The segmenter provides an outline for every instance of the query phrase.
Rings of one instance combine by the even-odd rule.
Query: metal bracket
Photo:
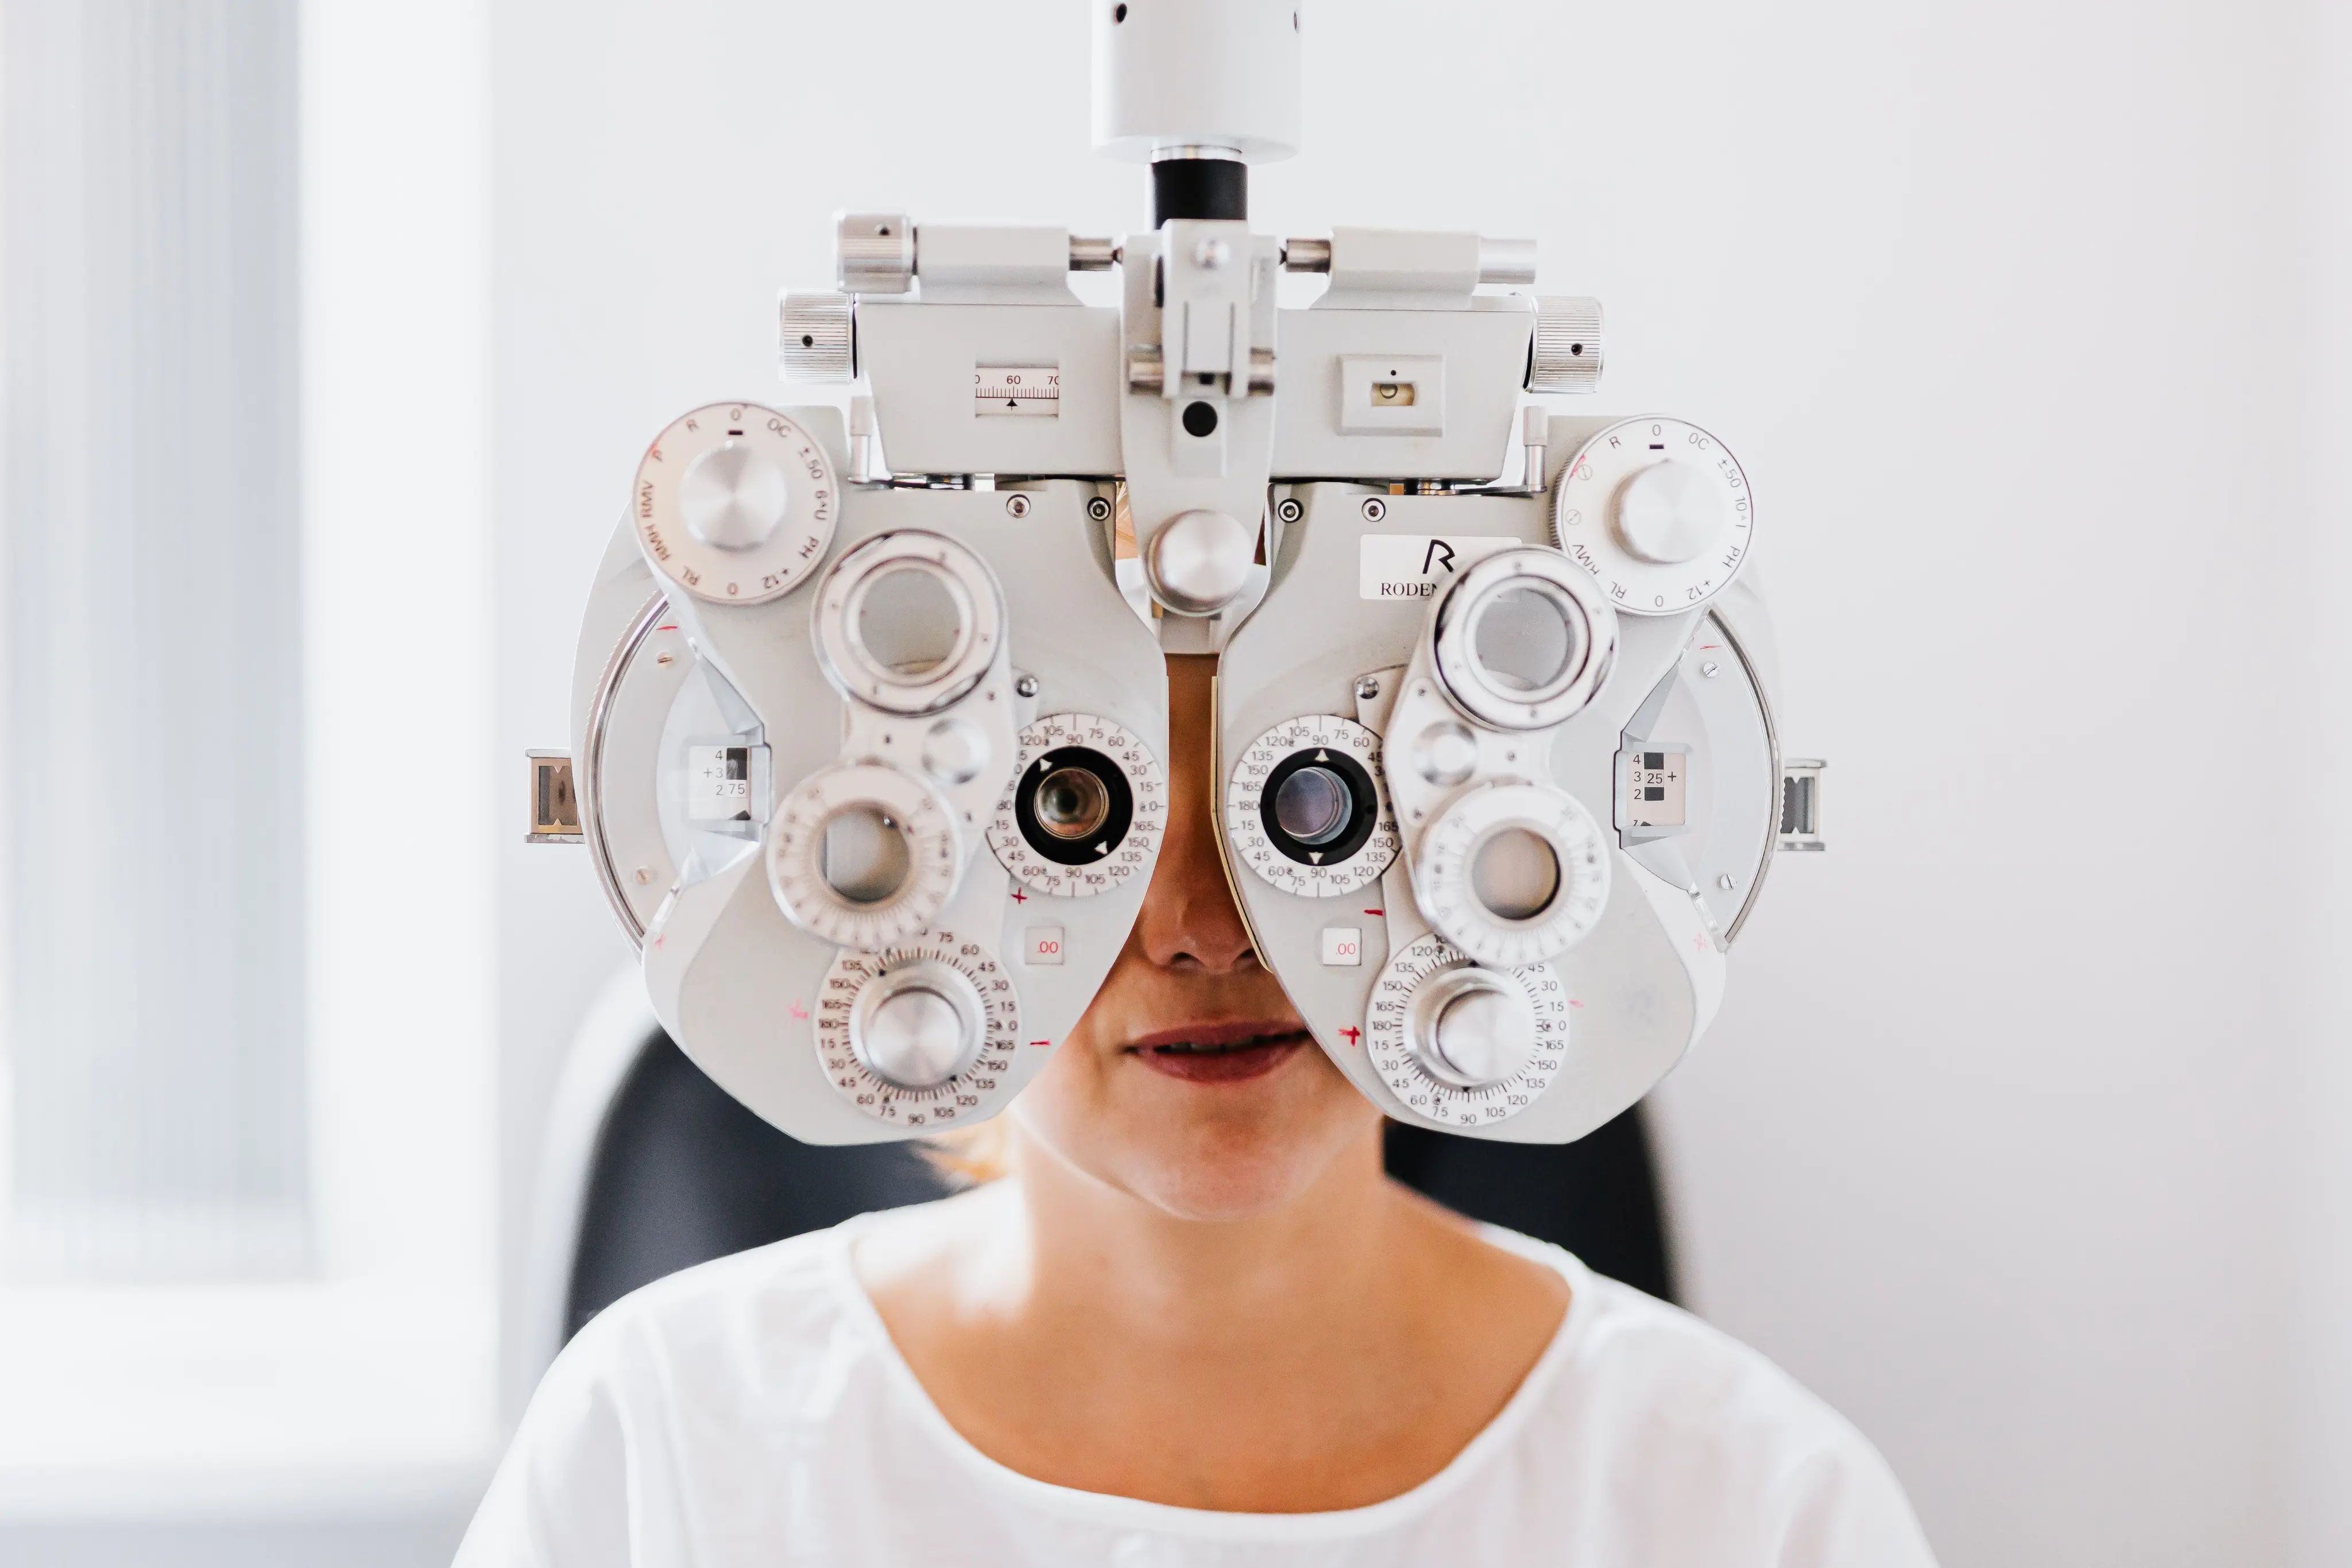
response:
[[[1782,765],[1779,847],[1780,851],[1819,852],[1827,848],[1822,831],[1822,776],[1828,765],[1823,759],[1785,759]]]
[[[526,837],[528,842],[581,844],[585,842],[574,785],[572,758],[567,750],[532,750],[526,753],[530,773],[530,828]]]

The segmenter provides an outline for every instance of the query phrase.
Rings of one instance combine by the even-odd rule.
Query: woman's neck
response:
[[[1376,1132],[1362,1149],[1349,1147],[1291,1200],[1247,1218],[1204,1220],[1173,1217],[1032,1146],[1023,1150],[1021,1176],[877,1229],[861,1248],[858,1270],[908,1363],[950,1423],[985,1454],[1041,1480],[1186,1506],[1249,1511],[1302,1511],[1370,1504],[1432,1476],[1501,1408],[1557,1328],[1567,1295],[1559,1276],[1482,1243],[1467,1228],[1384,1178]]]

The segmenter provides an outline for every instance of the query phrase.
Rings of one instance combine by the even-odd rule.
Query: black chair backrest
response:
[[[804,1145],[766,1124],[718,1087],[664,1035],[656,1035],[625,1077],[596,1141],[567,1300],[564,1330],[567,1338],[604,1306],[642,1284],[694,1264],[835,1224],[857,1214],[943,1197],[952,1186],[908,1143],[834,1147]],[[1654,1162],[1637,1107],[1573,1145],[1506,1145],[1391,1125],[1385,1155],[1391,1175],[1462,1213],[1559,1243],[1601,1271],[1671,1301],[1674,1290]]]

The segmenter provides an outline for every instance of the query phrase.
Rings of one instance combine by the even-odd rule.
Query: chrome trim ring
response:
[[[632,946],[642,948],[646,929],[629,903],[604,828],[602,812],[605,739],[612,709],[620,687],[650,633],[660,625],[669,608],[667,597],[657,591],[634,618],[606,664],[592,699],[584,732],[583,775],[578,794],[583,839],[600,883]]]
[[[1535,1018],[1535,1045],[1517,1073],[1497,1082],[1476,1086],[1439,1077],[1414,1047],[1412,1022],[1422,990],[1469,967],[1469,958],[1458,947],[1433,933],[1418,938],[1392,956],[1374,985],[1365,1018],[1364,1042],[1368,1058],[1383,1082],[1409,1112],[1436,1124],[1461,1127],[1492,1126],[1521,1113],[1550,1086],[1564,1064],[1570,1044],[1571,1010],[1567,981],[1549,962],[1486,972],[1495,981],[1513,986],[1527,998]]]
[[[1351,892],[1377,880],[1394,860],[1401,841],[1382,768],[1381,737],[1368,727],[1337,715],[1311,714],[1287,720],[1261,735],[1246,747],[1227,779],[1223,825],[1232,858],[1274,888],[1304,898],[1328,897]],[[1313,766],[1325,758],[1336,759],[1330,770],[1349,785],[1353,812],[1365,818],[1338,840],[1343,852],[1324,860],[1309,846],[1282,843],[1268,824],[1265,793],[1286,767]],[[1367,786],[1370,791],[1370,801],[1357,798]]]
[[[1433,649],[1439,683],[1454,706],[1472,720],[1494,728],[1529,732],[1556,727],[1587,706],[1605,680],[1616,656],[1617,628],[1614,612],[1589,577],[1556,551],[1535,546],[1502,550],[1477,562],[1457,580],[1433,609]],[[1476,645],[1480,624],[1504,596],[1516,592],[1533,592],[1558,612],[1570,647],[1559,670],[1540,685],[1523,689],[1506,683],[1488,671]]]
[[[1076,898],[1088,897],[1124,887],[1139,873],[1148,881],[1166,826],[1168,793],[1162,765],[1138,736],[1110,719],[1085,713],[1060,713],[1042,717],[1020,732],[1018,763],[986,831],[987,841],[1004,869],[1033,893]],[[1118,771],[1128,789],[1126,821],[1121,835],[1091,859],[1053,859],[1032,845],[1022,821],[1019,801],[1030,775],[1056,755],[1076,752],[1097,755]]]
[[[879,1123],[911,1131],[940,1129],[984,1120],[1000,1111],[1014,1093],[1013,1063],[1020,1045],[1021,1012],[1016,988],[992,951],[984,944],[957,931],[921,932],[878,953],[844,952],[836,955],[825,974],[815,1008],[814,1043],[823,1072],[836,1092],[857,1111]],[[969,1063],[943,1082],[927,1088],[908,1088],[881,1077],[862,1061],[852,1041],[853,1019],[866,989],[898,970],[933,964],[953,968],[970,982],[983,1011],[981,1044]]]
[[[699,600],[719,604],[757,604],[788,594],[813,571],[832,542],[837,520],[839,491],[831,459],[817,439],[784,414],[754,402],[709,404],[681,416],[658,435],[639,464],[629,517],[641,552],[655,572]],[[740,447],[740,458],[782,484],[782,502],[761,536],[740,548],[728,548],[696,535],[681,509],[681,492],[701,460],[729,446]]]
[[[1425,832],[1410,869],[1416,901],[1433,926],[1475,961],[1494,968],[1517,967],[1554,958],[1576,944],[1598,924],[1610,895],[1611,870],[1606,841],[1595,820],[1576,799],[1557,789],[1528,784],[1494,784],[1472,788],[1454,800]],[[1558,882],[1542,909],[1524,919],[1511,919],[1488,909],[1475,894],[1473,873],[1478,854],[1498,833],[1524,831],[1545,843],[1555,858]]]
[[[925,929],[955,892],[963,856],[955,812],[940,789],[917,775],[882,765],[860,764],[825,768],[807,778],[780,803],[766,840],[766,868],[772,894],[786,916],[805,931],[842,947],[877,953]],[[824,873],[826,831],[839,817],[861,810],[874,812],[902,837],[908,858],[903,881],[886,897],[861,903],[838,892]]]
[[[818,655],[829,679],[846,696],[892,713],[912,716],[936,712],[966,695],[983,678],[1003,647],[1003,607],[994,575],[983,559],[963,544],[936,533],[908,529],[876,536],[841,557],[821,584],[813,621]],[[858,628],[869,592],[887,577],[902,570],[929,575],[947,591],[958,619],[947,656],[918,672],[895,668],[875,655]]]

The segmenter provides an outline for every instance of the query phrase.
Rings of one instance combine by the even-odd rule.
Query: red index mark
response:
[[[1385,909],[1369,908],[1361,912],[1368,916],[1384,916]]]
[[[673,622],[657,627],[656,631],[667,632],[673,632],[678,630],[677,623]]]
[[[1703,953],[1706,950],[1707,943],[1704,935],[1695,933],[1692,937],[1695,951]]]
[[[1348,1040],[1351,1047],[1358,1045],[1361,1030],[1351,1027],[1337,1031]]]
[[[1051,1040],[1034,1040],[1028,1042],[1032,1047],[1049,1048],[1052,1044]]]
[[[805,1020],[809,1016],[803,1003],[796,1000],[790,1004],[789,1009],[791,1017],[796,1020]]]
[[[1586,1004],[1580,999],[1570,998],[1569,1004],[1572,1009],[1583,1010]]]
[[[1027,902],[1025,894],[1017,885],[1011,895],[1016,903],[1024,903]]]

